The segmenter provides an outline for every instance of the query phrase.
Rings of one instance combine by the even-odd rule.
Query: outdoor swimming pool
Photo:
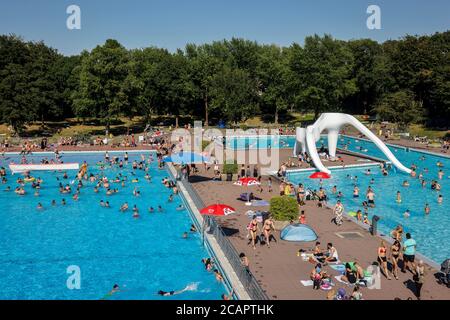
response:
[[[381,217],[378,228],[387,235],[396,225],[400,224],[404,226],[406,232],[410,232],[418,244],[418,251],[438,263],[450,257],[450,246],[448,240],[450,236],[450,211],[448,207],[450,196],[449,180],[450,158],[414,151],[409,151],[401,147],[389,146],[392,151],[403,164],[409,168],[413,163],[418,166],[417,174],[422,173],[428,184],[423,188],[418,178],[413,178],[408,175],[391,170],[388,176],[383,176],[379,168],[371,167],[372,175],[364,175],[368,167],[340,169],[332,170],[332,179],[323,181],[323,186],[330,198],[330,203],[335,203],[338,198],[331,193],[332,186],[337,185],[337,190],[342,192],[345,197],[341,198],[347,212],[352,211],[363,210],[361,203],[365,198],[365,193],[371,179],[375,179],[372,185],[376,195],[375,199],[376,207],[369,210],[369,219],[375,214]],[[382,158],[387,159],[372,142],[348,137],[340,137],[339,148],[347,144],[348,150]],[[316,189],[320,188],[319,181],[309,179],[310,172],[295,172],[289,174],[288,179],[294,183],[302,183],[309,188]],[[348,175],[352,177],[357,176],[358,185],[360,189],[360,198],[353,198],[354,179],[350,179]],[[437,180],[442,188],[440,192],[430,189],[431,180]],[[445,165],[442,169],[445,173],[442,180],[438,180],[438,161]],[[428,217],[424,213],[424,207],[427,202],[432,210]],[[396,203],[396,192],[401,191],[402,203]],[[403,215],[407,208],[411,211],[411,216],[407,219]],[[439,205],[437,201],[439,193],[443,195],[443,203]],[[404,180],[409,181],[410,187],[401,187]],[[326,139],[322,139],[325,144]],[[421,157],[425,157],[424,161]]]
[[[227,137],[226,142],[226,147],[234,150],[253,149],[264,149],[269,148],[280,149],[293,148],[295,143],[295,136],[282,135],[278,136],[270,135],[260,135],[262,136],[231,137]]]
[[[25,187],[27,193],[23,196],[16,195],[13,191],[3,191],[9,186],[14,190],[19,174],[7,176],[8,181],[0,187],[0,280],[1,286],[0,299],[102,299],[116,283],[123,289],[108,299],[220,299],[220,295],[227,292],[223,284],[217,282],[212,274],[206,271],[200,259],[211,256],[203,246],[199,234],[190,234],[188,239],[182,239],[183,232],[188,231],[192,222],[188,211],[177,211],[176,207],[184,202],[178,195],[170,204],[167,199],[172,192],[161,184],[161,180],[168,175],[167,170],[157,170],[156,155],[149,172],[152,177],[151,182],[144,178],[144,170],[135,170],[132,175],[131,160],[139,160],[142,153],[129,152],[130,163],[124,170],[117,167],[105,169],[105,175],[111,180],[121,173],[129,178],[125,187],[112,183],[110,188],[119,188],[118,194],[106,196],[103,188],[97,193],[93,193],[95,183],[83,181],[84,186],[81,190],[79,201],[74,201],[71,195],[60,195],[58,188],[59,182],[70,183],[77,171],[68,171],[70,179],[63,179],[63,172],[33,172],[33,176],[40,177],[44,180],[39,197],[34,197],[34,191],[28,182]],[[62,158],[64,162],[81,162],[85,159],[89,164],[89,173],[97,173],[101,170],[95,164],[103,158],[104,153],[65,153]],[[66,285],[68,277],[67,268],[72,265],[80,266],[81,275],[81,289],[69,290]],[[169,291],[182,289],[190,284],[197,288],[172,297],[162,297],[155,294],[159,290]],[[6,155],[0,162],[0,166],[6,167],[11,160],[20,161],[18,156]],[[133,220],[131,209],[136,203],[142,217]],[[152,205],[155,209],[159,205],[163,206],[164,212],[149,213],[147,209]],[[119,208],[126,200],[131,208],[125,213],[120,213]],[[110,202],[111,208],[101,208],[98,202],[103,199]],[[133,196],[133,187],[138,187],[142,195],[137,198]],[[110,152],[111,157],[116,155],[123,159],[123,152],[118,153]],[[37,210],[38,201],[44,205],[44,211]],[[43,156],[28,157],[36,163]],[[57,202],[57,206],[50,206],[53,199]],[[139,183],[130,182],[137,176]],[[67,203],[64,207],[61,202],[64,197]]]

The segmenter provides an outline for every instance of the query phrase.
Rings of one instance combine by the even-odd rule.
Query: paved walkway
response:
[[[250,260],[250,269],[271,299],[326,299],[326,292],[313,290],[312,287],[304,287],[299,280],[309,280],[309,274],[313,267],[311,263],[302,261],[301,257],[297,257],[297,252],[300,248],[311,249],[314,243],[297,244],[280,240],[269,248],[265,246],[258,246],[255,251],[248,243],[246,227],[249,221],[245,213],[249,209],[264,209],[268,211],[268,207],[262,208],[244,206],[243,202],[237,199],[239,194],[246,191],[245,187],[234,186],[231,182],[213,181],[209,180],[212,169],[208,172],[204,172],[202,167],[198,177],[191,177],[192,184],[207,206],[218,201],[230,205],[237,209],[237,214],[219,220],[229,235],[230,239],[239,252],[244,252]],[[377,249],[381,238],[371,236],[366,230],[351,221],[346,221],[340,228],[331,223],[332,214],[330,209],[322,208],[317,208],[315,202],[309,201],[303,208],[306,212],[307,222],[318,234],[322,247],[326,247],[326,242],[332,242],[338,250],[341,261],[351,261],[358,260],[364,268],[375,262],[377,255]],[[382,276],[381,290],[370,290],[366,288],[361,289],[365,299],[389,299],[414,297],[414,286],[411,280],[413,274],[400,274],[400,280],[388,280]],[[429,270],[422,292],[422,299],[450,299],[450,289],[438,284],[434,276],[435,270]],[[343,239],[335,234],[342,231],[355,231],[361,234],[363,238],[353,239]],[[275,182],[274,184],[274,193],[268,193],[266,189],[258,197],[268,200],[279,191]],[[334,275],[339,273],[326,266],[327,273]],[[344,287],[350,293],[352,289],[338,283],[337,288]],[[275,237],[279,239],[279,231],[275,231]]]

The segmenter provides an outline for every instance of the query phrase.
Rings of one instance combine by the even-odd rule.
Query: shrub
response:
[[[234,163],[228,163],[228,161],[226,161],[226,162],[223,166],[223,173],[228,174],[237,174],[238,172],[238,166],[235,160]]]
[[[270,212],[275,220],[282,221],[295,220],[298,214],[298,205],[296,199],[289,196],[279,196],[273,197],[270,201]]]

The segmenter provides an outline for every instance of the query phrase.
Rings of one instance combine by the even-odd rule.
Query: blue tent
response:
[[[286,241],[305,242],[314,241],[317,239],[317,235],[313,229],[307,225],[301,224],[293,224],[286,226],[281,232],[281,239]]]
[[[180,152],[164,158],[163,161],[166,162],[170,162],[178,164],[184,164],[201,163],[210,162],[209,158],[204,156],[201,154],[190,152]]]

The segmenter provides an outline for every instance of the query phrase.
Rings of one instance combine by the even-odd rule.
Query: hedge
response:
[[[298,215],[298,205],[296,199],[289,196],[279,196],[273,197],[270,201],[270,212],[272,216],[275,220],[282,221],[287,221],[296,219]]]

